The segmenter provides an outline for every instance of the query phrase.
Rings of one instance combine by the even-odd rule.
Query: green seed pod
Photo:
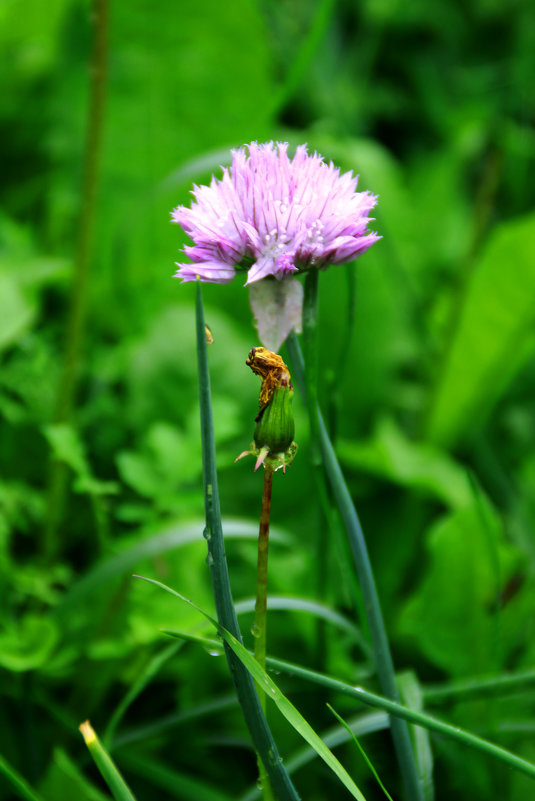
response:
[[[282,386],[274,389],[271,400],[262,412],[255,428],[254,437],[255,444],[257,448],[267,447],[271,453],[285,453],[293,442],[295,430],[292,403],[294,392],[290,386]]]

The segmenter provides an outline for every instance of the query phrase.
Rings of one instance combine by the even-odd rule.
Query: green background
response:
[[[0,5],[1,210],[0,215],[0,753],[45,800],[100,799],[107,793],[87,757],[77,726],[87,716],[101,735],[124,696],[141,679],[149,684],[131,704],[107,745],[139,799],[237,799],[255,786],[256,766],[223,660],[190,643],[170,655],[161,628],[203,629],[198,613],[130,575],[134,572],[157,577],[211,612],[213,607],[204,539],[194,322],[194,287],[172,278],[185,238],[169,218],[173,206],[189,202],[189,190],[229,163],[229,149],[253,140],[302,142],[360,176],[359,187],[380,195],[374,226],[383,238],[355,265],[332,268],[320,276],[320,400],[365,530],[397,670],[412,671],[425,695],[427,685],[530,668],[534,665],[535,298],[535,13],[531,3],[369,0],[276,0],[111,2],[106,104],[74,410],[58,424],[57,405],[79,234],[90,85],[91,7],[77,0],[11,0]],[[230,286],[205,286],[206,317],[215,337],[210,354],[222,504],[232,585],[237,601],[255,593],[255,537],[262,483],[248,462],[232,463],[252,438],[259,383],[243,363],[256,338],[241,274]],[[270,585],[273,595],[319,601],[361,627],[360,600],[339,519],[316,506],[305,409],[295,395],[297,458],[285,476],[275,475]],[[286,607],[269,615],[269,652],[355,683],[370,666],[353,630]],[[435,798],[524,800],[534,793],[532,781],[451,742],[431,737]],[[534,760],[535,699],[529,687],[520,694],[464,700],[454,694],[430,711]],[[327,700],[348,720],[360,710],[353,702],[281,676],[274,678],[320,734],[337,725]],[[347,798],[347,792],[317,759],[295,773],[295,784],[306,801]],[[388,734],[381,731],[362,740],[388,791],[399,798],[399,777]],[[353,743],[335,751],[369,799],[384,797]],[[272,727],[286,760],[303,747],[294,731],[273,710]],[[51,500],[51,482],[60,469],[65,485],[63,504]],[[13,790],[0,777],[0,800],[11,799]],[[241,617],[248,646],[252,614]]]

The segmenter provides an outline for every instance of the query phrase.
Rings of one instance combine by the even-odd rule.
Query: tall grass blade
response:
[[[389,801],[393,801],[392,797],[390,796],[372,763],[357,738],[354,732],[353,732],[348,724],[336,711],[330,704],[327,704],[328,707],[338,720],[340,724],[344,727],[357,746],[362,756],[373,775]]]
[[[0,755],[0,775],[3,775],[7,780],[13,789],[16,798],[23,799],[26,801],[43,801],[42,797],[35,792],[21,775]]]
[[[96,765],[114,798],[117,801],[137,801],[123,778],[109,755],[102,745],[95,732],[88,721],[84,721],[79,727],[85,742]]]

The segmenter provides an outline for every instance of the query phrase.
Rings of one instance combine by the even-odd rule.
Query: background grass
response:
[[[376,228],[384,237],[359,263],[320,275],[320,402],[366,532],[396,667],[411,672],[411,701],[534,762],[535,699],[529,682],[500,684],[490,697],[460,691],[466,680],[533,668],[535,604],[533,355],[534,351],[535,132],[535,19],[528,0],[505,7],[494,0],[424,3],[248,0],[111,4],[107,98],[87,297],[87,316],[73,417],[58,426],[56,409],[80,216],[84,145],[88,122],[91,22],[89,2],[13,0],[0,8],[0,48],[6,68],[0,75],[1,186],[0,241],[0,754],[40,799],[102,799],[105,792],[76,728],[87,717],[101,733],[134,685],[140,693],[129,701],[108,748],[138,799],[237,799],[255,786],[256,764],[223,660],[191,642],[171,652],[160,628],[203,631],[199,615],[156,589],[130,580],[132,571],[154,576],[213,612],[202,520],[203,507],[193,289],[170,278],[184,239],[168,212],[229,159],[229,149],[253,139],[303,142],[360,176],[360,187],[379,194]],[[293,606],[270,614],[270,653],[351,682],[377,689],[367,652],[351,625],[367,640],[354,576],[337,515],[314,505],[305,408],[296,393],[298,456],[285,477],[275,475],[270,592],[323,603],[348,620],[346,629]],[[262,482],[247,463],[232,461],[252,440],[258,386],[243,362],[256,341],[246,292],[238,279],[229,286],[205,286],[205,314],[216,340],[209,349],[222,509],[225,527],[231,583],[237,601],[254,596],[256,547],[253,534],[259,511]],[[420,746],[437,798],[523,800],[533,793],[532,780],[436,735]],[[333,729],[327,700],[353,725],[359,709],[354,700],[281,675],[276,681],[318,732]],[[388,734],[362,709],[362,742],[389,792],[399,795],[399,780]],[[294,780],[306,801],[347,796],[319,760],[302,762]],[[43,546],[50,510],[49,475],[54,458],[66,465],[68,492],[51,559]],[[353,743],[346,741],[335,752],[368,799],[383,797]],[[302,742],[275,713],[270,723],[285,761],[298,763]],[[357,280],[354,328],[347,323],[351,307],[348,274]],[[316,558],[320,530],[328,531],[327,559]],[[12,799],[13,788],[0,782],[0,800]],[[239,617],[247,634],[253,614]]]

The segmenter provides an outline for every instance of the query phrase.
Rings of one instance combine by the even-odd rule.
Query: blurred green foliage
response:
[[[253,139],[304,142],[360,176],[360,187],[380,194],[376,226],[384,238],[356,265],[333,269],[321,277],[320,398],[367,535],[397,668],[411,670],[411,697],[421,701],[424,684],[525,668],[535,660],[534,350],[535,146],[535,13],[529,0],[399,4],[396,0],[250,0],[111,4],[107,96],[85,326],[73,418],[58,423],[56,413],[80,212],[90,75],[91,11],[89,0],[12,0],[0,6],[0,110],[2,198],[0,217],[0,543],[0,752],[45,801],[107,797],[85,754],[76,726],[87,717],[103,732],[121,700],[167,646],[160,628],[203,629],[198,615],[150,587],[133,582],[132,571],[155,576],[210,611],[212,603],[202,530],[202,493],[192,288],[170,278],[184,237],[169,221],[169,211],[229,159],[229,149]],[[230,685],[224,662],[189,643],[162,664],[124,713],[109,747],[139,798],[235,799],[255,782],[255,763],[236,704],[217,707]],[[256,341],[246,293],[238,279],[232,285],[205,287],[206,315],[215,338],[210,350],[221,492],[235,599],[254,595],[256,550],[254,534],[262,487],[246,462],[232,463],[252,439],[258,387],[243,362]],[[273,519],[281,530],[270,555],[270,592],[321,602],[359,623],[360,601],[337,514],[325,520],[314,502],[304,409],[296,396],[298,456],[285,477],[275,476]],[[353,681],[369,663],[352,636],[294,609],[273,613],[268,645],[273,654]],[[432,736],[436,798],[525,800],[534,793],[530,780]],[[535,750],[525,734],[535,726],[534,692],[519,696],[451,701],[440,712],[462,727],[484,734],[533,761]],[[355,713],[354,705],[282,677],[277,681],[319,732],[333,723],[324,701],[331,700],[345,718]],[[50,474],[55,460],[64,464],[67,490],[52,560],[44,554],[44,533],[51,515]],[[294,778],[306,801],[346,796],[322,766],[312,762]],[[381,731],[366,737],[366,750],[391,793],[399,790],[389,738]],[[336,750],[368,799],[382,796],[351,745]],[[283,720],[273,716],[273,729],[284,755],[301,747]],[[352,327],[348,273],[356,274],[356,318]],[[329,536],[326,561],[316,555],[322,530]],[[0,801],[13,798],[12,788],[0,780]]]

